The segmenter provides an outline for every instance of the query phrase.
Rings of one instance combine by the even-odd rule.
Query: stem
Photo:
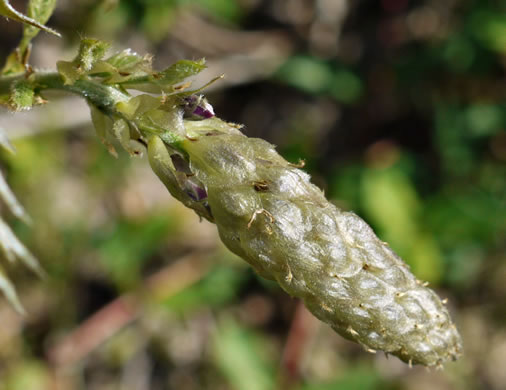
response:
[[[38,72],[29,76],[29,80],[35,85],[36,92],[40,92],[46,90],[60,90],[76,94],[84,98],[97,107],[109,113],[113,113],[115,104],[119,102],[128,100],[130,96],[111,86],[104,85],[89,79],[78,80],[74,84],[66,85],[60,75],[56,72]],[[25,78],[25,74],[13,76],[0,77],[0,95],[10,93],[10,87],[13,82]]]
[[[45,90],[59,90],[75,94],[85,98],[88,102],[107,114],[123,117],[116,109],[116,103],[128,101],[132,96],[110,85],[105,85],[91,79],[84,79],[78,80],[72,84],[65,84],[58,72],[46,72],[40,71],[30,75],[28,79],[34,86],[35,91],[39,93]],[[163,129],[163,132],[148,127],[142,121],[136,123],[137,127],[144,135],[155,134],[159,135],[167,143],[177,147],[178,143],[182,141],[182,137],[169,129]],[[25,74],[20,75],[0,77],[0,95],[10,94],[11,85],[14,81],[25,79]]]

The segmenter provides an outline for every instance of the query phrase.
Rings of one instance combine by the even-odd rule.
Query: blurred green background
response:
[[[215,83],[206,93],[220,118],[244,124],[246,135],[268,139],[291,162],[303,158],[314,180],[339,207],[356,211],[409,263],[414,273],[450,300],[449,307],[464,339],[465,357],[440,371],[411,368],[394,358],[368,354],[311,317],[297,301],[287,296],[278,286],[259,277],[219,243],[214,227],[172,200],[143,159],[131,159],[124,153],[114,160],[94,135],[85,103],[69,97],[51,96],[52,103],[25,114],[0,113],[0,125],[8,131],[18,154],[0,156],[7,179],[34,221],[31,227],[11,219],[11,226],[41,262],[48,275],[43,281],[18,266],[8,269],[29,315],[20,318],[2,298],[0,302],[0,390],[71,389],[120,390],[175,389],[300,390],[411,389],[506,389],[506,64],[506,2],[499,0],[383,0],[379,1],[313,0],[60,0],[49,25],[63,34],[63,40],[42,33],[36,38],[31,62],[38,67],[54,68],[56,60],[73,58],[80,36],[92,36],[112,42],[114,48],[154,54],[159,69],[178,59],[206,57],[209,67],[195,83],[200,84],[224,72],[226,80]],[[0,58],[5,58],[21,37],[21,25],[1,19]],[[18,9],[23,11],[26,1],[10,1]]]

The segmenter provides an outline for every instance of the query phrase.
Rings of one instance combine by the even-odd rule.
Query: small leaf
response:
[[[13,284],[10,281],[1,267],[0,268],[0,289],[8,301],[19,314],[26,314],[20,302]]]
[[[30,0],[27,10],[27,16],[35,20],[41,24],[45,24],[49,19],[53,12],[56,4],[56,0]],[[26,48],[32,39],[39,33],[40,29],[31,25],[25,24],[23,30],[23,37],[22,41],[20,45],[21,48]]]
[[[9,75],[17,73],[24,73],[25,69],[22,58],[23,56],[19,48],[17,48],[11,52],[7,58],[3,68],[0,73],[0,74],[5,75]]]
[[[65,61],[57,61],[57,70],[63,80],[65,85],[71,85],[81,77],[81,73],[77,69],[73,62]]]
[[[152,58],[151,56],[141,56],[136,53],[132,52],[129,48],[123,51],[112,56],[105,61],[120,71],[130,71],[142,65],[144,71],[150,71]]]
[[[118,156],[116,151],[114,147],[107,138],[107,134],[112,134],[113,130],[113,123],[111,119],[96,107],[90,104],[89,107],[90,107],[92,122],[94,126],[98,136],[101,141],[107,148],[110,154],[116,157]]]
[[[134,97],[128,100],[128,102],[119,102],[116,106],[117,110],[123,114],[127,119],[133,120],[141,116],[147,112],[156,109],[162,105],[160,98],[157,98],[150,95],[143,94]]]
[[[190,86],[192,82],[188,82],[182,85],[180,84],[187,78],[196,75],[206,68],[204,58],[198,61],[182,60],[175,63],[168,68],[160,72],[157,72],[138,77],[132,77],[122,84],[125,88],[134,89],[145,92],[152,93],[172,93],[176,92],[180,93],[186,88]]]
[[[10,4],[8,0],[0,0],[0,15],[4,16],[25,24],[28,24],[60,37],[62,36],[57,32],[47,27],[35,20],[15,10]]]
[[[114,121],[113,128],[113,133],[114,135],[126,151],[132,156],[141,156],[143,149],[142,145],[134,139],[131,139],[130,128],[126,120],[122,119],[117,119],[119,120]]]
[[[5,75],[10,74],[21,73],[25,71],[27,62],[30,55],[30,41],[39,34],[40,29],[30,24],[25,24],[23,30],[23,36],[17,48],[8,56],[1,73]],[[54,9],[57,0],[30,0],[27,10],[27,16],[41,24],[46,23],[50,17]]]
[[[130,133],[128,123],[123,119],[119,119],[113,122],[113,133],[117,139],[124,148],[128,150],[128,144],[130,140]]]
[[[154,80],[159,84],[166,86],[172,86],[179,83],[183,81],[187,78],[195,75],[199,73],[206,68],[205,59],[198,60],[200,61],[181,60],[175,63],[168,68],[152,76]]]

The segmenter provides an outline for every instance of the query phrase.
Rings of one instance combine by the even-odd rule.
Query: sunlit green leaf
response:
[[[51,389],[51,376],[50,371],[47,366],[39,360],[27,358],[25,358],[11,368],[3,375],[2,382],[5,386],[1,389],[18,390],[36,390]]]
[[[480,39],[483,44],[490,49],[503,54],[506,53],[506,14],[503,12],[496,12],[492,10],[483,10],[473,14],[471,20],[471,28],[477,38]]]
[[[143,65],[151,65],[151,57],[147,56],[141,56],[128,49],[125,50],[110,57],[105,61],[111,65],[119,71],[127,71],[137,67],[142,64]]]
[[[188,312],[190,310],[205,306],[219,306],[231,301],[236,297],[244,279],[245,274],[229,266],[217,266],[212,270],[200,281],[168,299],[164,302],[164,306],[171,310]],[[220,289],[215,287],[220,285]]]
[[[41,24],[45,24],[49,19],[53,12],[56,4],[56,0],[30,0],[28,4],[27,12],[27,16],[35,20]],[[26,47],[31,40],[39,33],[40,29],[30,24],[30,25],[25,24],[23,31],[23,37],[21,47]]]
[[[432,235],[425,233],[420,218],[422,205],[414,187],[406,173],[399,166],[392,166],[387,168],[370,170],[364,172],[362,180],[362,201],[369,220],[377,226],[383,239],[390,243],[393,249],[397,251],[411,266],[414,274],[421,279],[436,282],[440,279],[442,272],[441,255],[440,250]]]
[[[108,84],[118,84],[127,82],[133,79],[145,78],[147,81],[147,77],[153,73],[151,66],[152,56],[141,56],[133,52],[129,49],[127,49],[108,58],[108,59],[97,61],[89,73],[94,76],[99,76],[104,77],[104,82]]]
[[[215,361],[232,387],[237,390],[270,390],[274,388],[274,379],[272,373],[269,369],[269,363],[263,355],[259,353],[259,340],[252,334],[241,328],[233,321],[229,319],[221,322],[215,334],[214,341],[214,351]]]
[[[199,73],[206,68],[205,62],[204,58],[198,61],[182,60],[175,63],[168,68],[157,74],[153,76],[154,81],[158,83],[163,85],[167,85],[171,86],[179,83],[183,81],[187,78],[195,75]]]
[[[143,94],[134,97],[128,100],[128,102],[119,102],[116,106],[119,112],[125,115],[125,117],[132,120],[141,116],[149,111],[156,109],[162,105],[161,99],[150,95]]]
[[[24,24],[23,32],[23,36],[18,46],[7,58],[1,73],[6,75],[24,72],[26,68],[31,49],[30,44],[31,40],[39,33],[40,29],[32,24]],[[41,24],[46,23],[53,11],[57,0],[30,0],[27,10],[27,17]]]

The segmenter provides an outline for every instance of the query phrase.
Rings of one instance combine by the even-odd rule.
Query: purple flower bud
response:
[[[191,198],[195,201],[200,201],[207,198],[207,193],[205,189],[201,186],[189,180],[185,183],[185,191],[190,198]]]
[[[207,101],[203,95],[191,95],[184,98],[184,104],[185,118],[199,120],[204,119],[208,119],[214,117],[215,115],[212,105]]]

